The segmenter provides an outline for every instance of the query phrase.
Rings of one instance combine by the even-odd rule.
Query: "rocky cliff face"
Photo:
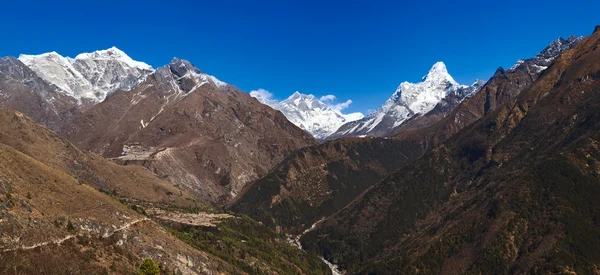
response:
[[[17,110],[29,116],[50,129],[57,130],[78,113],[77,107],[77,100],[60,92],[59,88],[47,82],[41,78],[32,70],[16,58],[10,57],[5,57],[0,59],[0,106],[11,109]]]
[[[281,113],[262,104],[238,89],[202,72],[187,61],[175,59],[170,64],[158,69],[134,90],[117,92],[107,97],[105,101],[94,106],[80,116],[64,129],[63,134],[80,147],[91,150],[125,164],[137,163],[146,166],[175,185],[184,187],[206,201],[217,203],[225,202],[236,196],[247,183],[260,177],[291,152],[302,147],[314,144],[314,138],[292,124]]]

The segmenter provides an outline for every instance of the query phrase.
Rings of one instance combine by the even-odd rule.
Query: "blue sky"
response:
[[[21,0],[4,2],[0,18],[3,40],[0,44],[0,55],[34,54],[55,51],[65,56],[116,46],[134,58],[156,67],[166,64],[175,56],[189,60],[201,69],[246,91],[263,88],[274,94],[275,98],[282,99],[297,91],[321,96],[331,94],[336,95],[339,101],[354,100],[345,112],[366,112],[379,106],[391,95],[402,81],[418,82],[436,61],[444,61],[450,73],[459,83],[470,84],[477,78],[488,79],[499,66],[510,67],[517,59],[533,56],[554,39],[571,35],[589,35],[597,23],[600,1],[513,1],[311,1],[231,1],[168,1],[164,0],[134,1],[35,1]]]

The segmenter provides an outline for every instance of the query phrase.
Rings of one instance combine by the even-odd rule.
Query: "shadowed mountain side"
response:
[[[299,234],[324,217],[331,215],[342,208],[363,192],[385,176],[415,159],[423,153],[417,143],[406,141],[398,141],[380,138],[346,138],[328,142],[323,144],[304,148],[294,153],[277,166],[266,176],[253,183],[230,208],[234,211],[244,213],[258,220],[271,227],[282,229],[288,233]]]

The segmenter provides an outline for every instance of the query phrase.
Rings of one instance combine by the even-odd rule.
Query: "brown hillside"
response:
[[[220,214],[199,202],[195,202],[190,195],[159,179],[143,167],[133,165],[123,167],[92,154],[79,151],[72,145],[17,111],[0,111],[0,119],[3,130],[0,136],[0,273],[33,274],[47,273],[54,274],[130,274],[143,259],[150,258],[159,263],[163,271],[187,274],[242,274],[259,271],[264,274],[329,274],[330,270],[319,258],[288,244],[282,236],[246,217],[237,217],[227,214]]]
[[[153,222],[123,205],[117,200],[99,192],[91,186],[83,184],[66,170],[60,169],[49,162],[45,163],[20,152],[8,145],[0,143],[0,273],[33,274],[94,274],[108,272],[117,274],[130,273],[143,258],[148,257],[155,259],[166,269],[177,270],[186,273],[202,273],[208,270],[220,270],[233,273],[234,268],[215,257],[192,248],[168,234]],[[30,120],[15,112],[3,112],[3,119],[10,115],[16,120]]]
[[[78,147],[96,152],[125,164],[140,164],[150,169],[173,184],[185,188],[204,200],[214,203],[225,202],[236,196],[247,183],[262,176],[292,151],[315,143],[314,139],[285,119],[281,113],[261,104],[247,94],[230,85],[218,86],[209,78],[188,62],[174,59],[172,63],[159,69],[142,84],[131,91],[115,93],[74,120],[62,133]]]
[[[190,204],[190,196],[157,177],[145,168],[138,166],[120,166],[93,154],[80,151],[71,144],[57,136],[54,132],[42,127],[32,120],[19,112],[1,110],[0,115],[0,124],[2,128],[0,135],[0,143],[9,146],[42,163],[51,168],[73,176],[79,181],[90,185],[107,193],[117,196],[131,199],[142,202],[186,205]]]

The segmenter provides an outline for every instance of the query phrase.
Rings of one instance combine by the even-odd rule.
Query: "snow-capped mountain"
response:
[[[464,93],[463,98],[474,92],[467,90],[468,86],[458,84],[448,72],[444,62],[436,62],[425,77],[423,77],[422,82],[416,83],[402,82],[392,96],[378,109],[363,119],[343,125],[330,137],[335,138],[346,136],[383,135],[412,117],[418,114],[424,114],[432,110],[441,100],[450,95],[457,93]]]
[[[273,100],[265,97],[258,93],[251,93],[251,96],[255,97],[262,103],[282,112],[286,117],[291,122],[302,129],[310,133],[317,139],[322,139],[328,136],[337,130],[342,125],[348,122],[358,120],[364,117],[361,113],[342,114],[341,112],[332,108],[328,105],[311,94],[307,95],[296,92],[288,98],[282,101]]]
[[[149,73],[153,72],[153,68],[144,62],[135,61],[122,51],[113,46],[111,49],[79,54],[74,58],[64,57],[57,53],[53,52],[37,55],[20,55],[19,59],[46,81],[57,86],[63,93],[74,98],[81,104],[88,102],[95,103],[103,101],[108,95],[118,90],[129,90],[138,85]]]

